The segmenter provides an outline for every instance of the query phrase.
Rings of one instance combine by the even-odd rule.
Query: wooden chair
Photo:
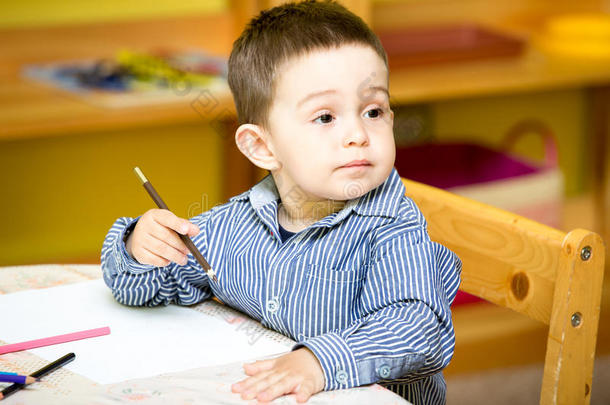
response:
[[[499,209],[429,186],[402,178],[408,196],[417,203],[427,220],[431,239],[443,244],[457,253],[463,263],[460,289],[503,307],[509,308],[549,326],[540,399],[540,404],[588,404],[590,399],[595,349],[599,317],[604,266],[604,247],[600,235],[580,228],[566,233]]]

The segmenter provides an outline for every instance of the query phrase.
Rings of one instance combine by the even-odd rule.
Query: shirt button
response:
[[[389,378],[390,376],[391,370],[389,366],[387,365],[383,365],[379,367],[378,372],[378,373],[381,378]]]
[[[346,384],[348,379],[348,377],[347,372],[343,370],[339,370],[336,374],[335,377],[338,383],[341,384]]]
[[[268,300],[266,304],[267,311],[271,313],[275,313],[279,308],[279,301],[275,298]]]

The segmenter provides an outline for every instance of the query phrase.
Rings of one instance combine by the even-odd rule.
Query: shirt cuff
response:
[[[294,346],[292,351],[302,347],[306,347],[312,351],[319,361],[323,369],[325,380],[325,385],[324,390],[344,389],[359,386],[360,384],[356,363],[353,353],[345,341],[337,333],[328,333],[311,338]]]
[[[118,274],[124,273],[139,274],[147,272],[155,268],[155,265],[144,264],[140,263],[129,254],[126,249],[124,238],[135,226],[140,217],[137,217],[127,224],[118,236],[114,246],[115,251],[113,256],[117,258],[117,268]]]
[[[344,339],[336,333],[327,333],[296,344],[292,349],[293,350],[303,347],[309,348],[318,359],[324,372],[325,380],[325,390],[343,389],[363,385],[373,384],[385,380],[396,380],[424,366],[425,356],[420,353],[413,353],[406,356],[391,357],[385,356],[363,359],[356,361],[354,354]]]
[[[415,371],[419,370],[424,366],[425,356],[419,353],[413,353],[405,356],[393,357],[384,356],[365,359],[358,361],[358,373],[361,384],[364,385],[381,382],[383,380],[394,380],[402,378]]]

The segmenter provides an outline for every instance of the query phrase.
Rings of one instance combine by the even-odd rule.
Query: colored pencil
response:
[[[110,327],[103,327],[94,329],[60,335],[39,339],[18,343],[11,344],[0,346],[0,355],[12,352],[27,350],[34,348],[52,345],[62,343],[78,340],[101,336],[110,334]]]
[[[21,375],[15,374],[6,374],[2,373],[1,375],[0,373],[0,382],[6,382],[24,384],[30,384],[36,381],[36,379],[30,376]]]
[[[49,364],[31,374],[32,378],[39,379],[45,376],[75,359],[75,353],[70,353]],[[27,386],[24,384],[15,383],[7,387],[0,392],[0,400],[1,400],[18,391]]]
[[[178,233],[178,235],[198,262],[206,272],[209,278],[216,282],[217,279],[214,271],[206,260],[196,247],[190,238],[186,235]],[[135,166],[134,171],[141,181],[145,189],[159,208],[169,210],[167,206],[156,191],[148,179],[147,179],[139,168]]]

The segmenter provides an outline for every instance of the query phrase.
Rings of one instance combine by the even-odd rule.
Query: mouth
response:
[[[341,167],[341,168],[360,167],[369,166],[372,164],[367,160],[355,160],[351,162],[342,166]]]

